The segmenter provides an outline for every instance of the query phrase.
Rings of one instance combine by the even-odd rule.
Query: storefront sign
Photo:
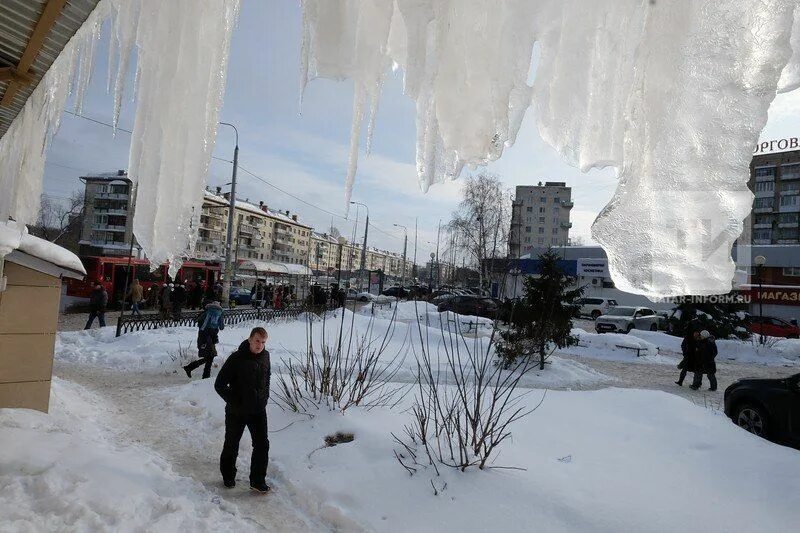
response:
[[[601,278],[609,278],[607,259],[601,259],[579,258],[577,261],[577,268],[576,272],[577,276]]]
[[[796,288],[775,288],[765,287],[760,290],[756,287],[743,292],[749,295],[751,303],[758,303],[759,301],[765,304],[792,305],[800,306],[800,287]]]
[[[794,137],[776,140],[764,141],[757,144],[753,153],[756,154],[761,154],[776,151],[782,151],[786,150],[799,149],[800,146],[796,137]]]

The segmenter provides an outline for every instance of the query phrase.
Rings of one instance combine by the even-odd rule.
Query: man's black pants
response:
[[[267,417],[265,409],[246,415],[235,414],[226,409],[225,418],[225,439],[223,449],[220,458],[220,470],[224,480],[233,480],[236,476],[236,462],[238,454],[240,440],[246,426],[250,433],[253,447],[250,466],[250,483],[255,484],[261,484],[265,483],[269,449],[269,443],[267,431]]]

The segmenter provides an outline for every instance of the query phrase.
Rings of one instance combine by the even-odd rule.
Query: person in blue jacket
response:
[[[197,344],[199,352],[199,359],[183,367],[188,377],[191,378],[191,372],[200,366],[205,364],[202,379],[209,378],[213,361],[217,354],[215,345],[219,342],[218,333],[224,329],[224,323],[223,310],[219,302],[213,301],[205,306],[203,311],[198,318],[198,325],[199,329],[198,333]]]

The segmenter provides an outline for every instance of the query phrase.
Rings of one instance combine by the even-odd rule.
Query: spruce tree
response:
[[[512,366],[519,357],[538,357],[539,369],[544,369],[545,361],[556,347],[561,348],[577,343],[577,338],[571,335],[572,321],[579,306],[575,301],[583,294],[583,288],[575,288],[575,279],[565,274],[558,264],[558,255],[550,250],[539,257],[540,273],[538,277],[529,276],[524,279],[524,297],[514,305],[509,322],[509,330],[501,333],[501,339],[497,350],[506,368]]]

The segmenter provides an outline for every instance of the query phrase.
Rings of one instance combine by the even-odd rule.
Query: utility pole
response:
[[[367,244],[369,221],[369,210],[367,205],[359,202],[351,201],[350,203],[355,205],[364,206],[367,212],[366,217],[363,245],[361,253],[361,262],[359,280],[359,290],[363,290],[362,280],[362,276],[366,273],[366,260]]]
[[[438,288],[440,284],[440,273],[439,250],[440,237],[441,223],[441,219],[439,219],[437,231],[436,252],[436,260],[435,258],[436,266],[436,287]]]
[[[408,239],[407,230],[406,226],[400,225],[395,223],[394,226],[404,228],[404,242],[403,251],[401,283],[400,287],[404,287],[405,283],[406,262],[407,250],[407,243]]]
[[[229,198],[230,202],[228,217],[227,235],[225,259],[224,281],[223,286],[222,305],[228,305],[230,298],[230,290],[233,279],[232,264],[232,246],[234,215],[235,217],[236,185],[239,147],[238,144],[238,129],[232,124],[220,121],[220,125],[227,125],[234,129],[236,138],[235,143],[231,186],[231,190]]]

